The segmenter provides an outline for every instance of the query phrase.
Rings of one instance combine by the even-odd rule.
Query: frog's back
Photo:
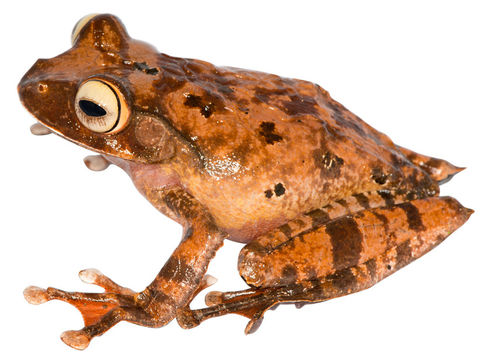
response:
[[[430,183],[423,172],[409,161],[386,135],[374,129],[333,99],[323,88],[311,82],[287,78],[265,73],[232,68],[221,68],[202,61],[170,57],[160,53],[159,60],[162,76],[156,83],[157,91],[161,94],[165,115],[187,140],[194,143],[206,160],[206,168],[220,177],[231,175],[234,170],[249,174],[256,184],[263,175],[271,182],[276,179],[292,182],[302,180],[303,185],[301,191],[322,191],[334,198],[344,195],[388,187],[414,187],[413,183],[423,182],[435,192],[436,184]],[[224,159],[236,164],[233,169],[225,164]]]

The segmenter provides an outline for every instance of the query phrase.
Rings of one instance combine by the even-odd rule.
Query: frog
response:
[[[182,226],[183,234],[179,244],[151,283],[142,291],[137,292],[118,284],[95,268],[79,271],[81,281],[102,287],[105,291],[97,293],[70,292],[54,288],[27,287],[23,294],[30,304],[41,304],[51,300],[60,300],[75,306],[82,314],[85,326],[81,329],[65,331],[60,338],[68,345],[79,350],[87,348],[93,338],[100,336],[121,321],[157,328],[176,320],[182,328],[192,328],[210,318],[228,314],[241,314],[249,319],[244,333],[250,334],[259,328],[266,311],[282,304],[302,305],[321,302],[367,289],[431,250],[466,222],[473,212],[451,197],[439,195],[439,186],[464,169],[444,160],[420,154],[396,144],[386,135],[372,127],[331,97],[327,91],[315,83],[232,67],[219,67],[204,61],[166,55],[147,43],[131,38],[119,18],[110,14],[91,14],[81,19],[74,27],[71,38],[72,48],[54,58],[37,60],[19,82],[18,91],[21,102],[37,121],[30,129],[34,135],[55,134],[98,154],[85,157],[87,168],[96,171],[104,170],[113,163],[129,175],[138,191],[159,211]],[[205,297],[206,308],[192,309],[190,303],[200,292],[214,284],[216,279],[207,273],[208,265],[226,240],[245,243],[238,257],[238,270],[248,289],[225,292],[209,291]]]

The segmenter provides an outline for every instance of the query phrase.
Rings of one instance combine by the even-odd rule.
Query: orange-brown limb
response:
[[[149,327],[162,327],[175,318],[177,309],[186,306],[198,292],[214,283],[214,278],[205,274],[208,264],[223,243],[224,234],[217,230],[215,225],[201,205],[181,189],[171,189],[157,194],[163,198],[159,199],[175,217],[181,219],[185,229],[183,239],[154,280],[144,291],[138,293],[117,284],[97,270],[92,269],[80,271],[79,276],[85,282],[97,285],[104,289],[105,293],[92,293],[68,292],[53,288],[43,289],[36,287],[28,287],[24,293],[26,300],[33,304],[39,304],[52,300],[59,300],[67,302],[76,307],[83,316],[85,327],[80,330],[64,332],[61,337],[66,344],[77,349],[85,349],[93,337],[101,335],[120,321],[126,321]]]
[[[391,246],[375,256],[368,257],[356,265],[340,268],[333,272],[315,279],[296,280],[292,283],[281,286],[275,286],[249,289],[235,292],[214,292],[207,294],[206,302],[210,307],[196,310],[184,309],[177,314],[177,320],[182,327],[187,328],[195,327],[206,319],[231,313],[235,313],[248,317],[250,321],[245,330],[247,334],[256,330],[260,324],[266,310],[279,303],[290,303],[319,302],[346,295],[366,289],[418,258],[436,246],[466,221],[473,211],[465,208],[452,198],[431,198],[412,202],[409,206],[414,206],[419,211],[415,215],[413,209],[408,220],[412,226],[418,226],[416,236],[399,241],[390,241]],[[373,218],[366,216],[366,209],[364,214],[358,214],[357,220],[363,229],[369,229],[374,223],[368,224]],[[389,229],[391,238],[397,238],[405,231],[404,227],[395,228],[394,219]],[[424,222],[415,223],[418,219]],[[342,241],[337,238],[331,240]],[[418,216],[417,220],[412,217]]]

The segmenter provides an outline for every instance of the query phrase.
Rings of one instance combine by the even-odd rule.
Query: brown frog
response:
[[[138,190],[161,212],[181,224],[184,229],[182,241],[152,283],[144,291],[136,292],[118,285],[97,270],[90,269],[79,272],[81,280],[104,287],[104,293],[67,292],[53,288],[28,287],[25,291],[26,300],[36,305],[57,298],[80,309],[85,321],[84,329],[62,333],[62,341],[77,349],[85,349],[93,337],[101,335],[118,322],[125,321],[151,327],[161,327],[175,318],[183,328],[194,327],[205,319],[229,313],[237,313],[250,318],[245,333],[251,333],[259,326],[266,310],[282,302],[299,304],[323,301],[366,289],[432,249],[466,221],[472,212],[450,197],[438,197],[440,185],[462,169],[445,161],[421,155],[396,145],[385,135],[375,130],[330,97],[327,91],[310,82],[234,68],[222,68],[203,61],[172,57],[158,52],[150,45],[130,38],[120,20],[111,15],[89,15],[78,22],[72,33],[72,49],[54,58],[38,60],[22,79],[18,87],[22,103],[41,122],[31,127],[34,134],[55,133],[101,155],[86,158],[87,167],[100,171],[113,162],[129,174]],[[207,309],[190,310],[189,304],[196,295],[215,281],[206,272],[209,263],[226,238],[246,243],[239,256],[239,272],[250,288],[243,291],[209,293],[206,297]]]

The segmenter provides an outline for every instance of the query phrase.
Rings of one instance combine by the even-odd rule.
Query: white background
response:
[[[402,1],[397,3],[382,1],[243,1],[239,2],[217,1],[81,1],[6,2],[2,8],[1,93],[2,137],[0,256],[1,295],[0,354],[1,359],[46,356],[53,359],[147,358],[230,359],[250,358],[393,359],[401,358],[472,359],[480,357],[478,344],[480,316],[479,297],[479,169],[480,15],[476,1]],[[158,330],[122,323],[93,341],[84,353],[69,348],[57,338],[63,330],[82,328],[81,318],[74,308],[56,301],[35,307],[26,303],[21,293],[27,285],[54,286],[69,290],[98,291],[96,287],[81,283],[75,274],[81,269],[95,266],[121,284],[140,290],[151,281],[180,240],[181,228],[154,210],[136,191],[127,176],[115,167],[100,173],[90,172],[81,161],[89,152],[55,136],[33,137],[28,130],[34,119],[20,106],[15,85],[37,58],[50,58],[68,49],[71,29],[80,16],[94,12],[112,12],[121,18],[132,36],[151,43],[166,54],[203,59],[217,64],[254,69],[317,82],[345,106],[398,143],[419,152],[443,158],[468,169],[441,188],[443,193],[457,197],[464,205],[477,210],[468,223],[429,254],[367,291],[297,310],[291,304],[267,313],[262,327],[250,337],[242,333],[247,320],[234,314],[211,320],[192,330],[182,330],[175,321]],[[226,242],[208,271],[219,279],[213,290],[232,290],[246,288],[236,272],[236,256],[242,245]],[[203,294],[193,303],[195,308],[203,305]]]

